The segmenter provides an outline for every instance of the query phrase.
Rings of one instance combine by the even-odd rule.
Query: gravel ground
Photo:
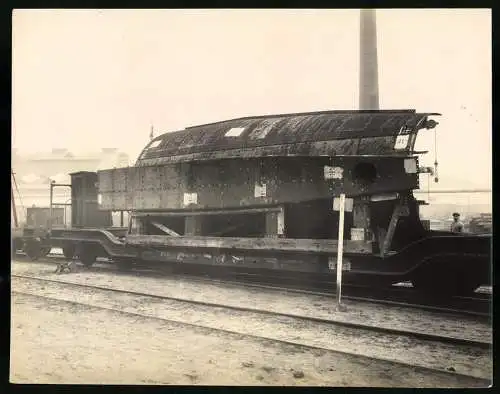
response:
[[[371,330],[355,329],[273,315],[234,310],[226,308],[201,306],[189,303],[113,292],[114,291],[77,287],[66,284],[37,281],[28,279],[12,278],[12,288],[16,291],[68,301],[78,302],[97,307],[101,307],[190,324],[195,324],[216,329],[223,329],[233,332],[286,341],[385,360],[400,362],[405,364],[443,370],[450,368],[459,373],[486,379],[491,376],[491,352],[487,350],[478,350],[463,346],[454,346],[437,342],[423,341],[401,336],[376,333]]]
[[[90,307],[13,293],[12,300],[11,383],[124,384],[226,385],[274,385],[419,387],[471,387],[478,384],[472,380],[442,373],[435,373],[385,362],[377,362],[327,351],[311,350],[266,340],[256,340],[243,336],[187,326]]]
[[[115,275],[111,272],[93,272],[85,271],[62,275],[54,275],[55,265],[15,262],[12,267],[12,273],[50,277],[76,283],[90,283],[94,285],[180,298],[235,306],[250,307],[278,312],[329,319],[336,321],[371,325],[410,331],[443,335],[458,338],[492,342],[492,328],[490,324],[461,316],[448,315],[400,307],[350,301],[344,301],[348,312],[338,312],[335,308],[335,300],[330,297],[309,295],[265,289],[228,285],[214,284],[186,279],[170,278],[155,278],[137,275]]]

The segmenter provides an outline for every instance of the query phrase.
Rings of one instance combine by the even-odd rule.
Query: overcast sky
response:
[[[13,144],[21,153],[65,147],[75,152],[91,151],[106,147],[116,147],[130,154],[134,159],[147,142],[151,123],[159,131],[171,131],[197,124],[251,115],[336,109],[356,109],[358,105],[359,11],[354,10],[75,10],[17,10],[13,14]],[[382,109],[406,108],[443,113],[438,130],[438,155],[441,178],[447,185],[491,187],[491,18],[490,10],[377,10],[379,61],[380,104]],[[418,140],[418,149],[431,151],[424,159],[424,164],[431,165],[434,160],[434,132],[424,132]]]

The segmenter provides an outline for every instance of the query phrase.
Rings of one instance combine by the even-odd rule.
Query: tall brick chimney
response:
[[[360,12],[360,61],[359,94],[359,110],[379,110],[379,105],[378,69],[377,44],[376,11],[371,9],[362,9]]]

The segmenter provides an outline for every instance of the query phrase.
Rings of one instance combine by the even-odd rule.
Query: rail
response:
[[[490,189],[445,189],[439,190],[435,189],[437,190],[414,190],[414,193],[419,194],[445,194],[476,193],[490,193],[493,191]]]

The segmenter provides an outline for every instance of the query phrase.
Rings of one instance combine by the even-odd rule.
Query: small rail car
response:
[[[472,217],[466,225],[469,232],[479,234],[492,234],[492,214],[484,213],[477,216]]]
[[[65,227],[65,208],[52,207],[52,211],[49,207],[38,207],[34,206],[26,209],[26,221],[22,227],[13,230],[12,237],[12,250],[14,253],[18,250],[23,250],[29,255],[33,256],[46,255],[50,252],[51,247],[46,241],[38,244],[31,242],[35,238],[40,238],[41,242],[46,236],[50,221],[54,227]]]
[[[242,118],[193,127],[155,137],[143,150],[134,166],[89,173],[72,174],[72,229],[51,228],[47,239],[52,245],[62,247],[67,257],[77,256],[88,266],[99,256],[107,256],[123,264],[136,260],[233,267],[248,270],[290,271],[323,277],[336,275],[337,241],[339,214],[333,207],[340,192],[347,195],[343,262],[345,281],[386,285],[409,279],[417,289],[427,292],[453,294],[470,293],[481,285],[490,283],[490,257],[491,235],[455,234],[445,231],[432,231],[420,220],[418,200],[412,194],[419,186],[419,153],[414,150],[416,137],[421,130],[434,128],[438,123],[429,118],[440,114],[418,113],[413,110],[385,111],[332,111]],[[110,229],[109,211],[130,211],[128,229]]]
[[[49,207],[37,207],[35,206],[27,208],[26,221],[26,227],[48,227],[50,220],[54,226],[65,226],[65,212],[64,208],[58,208],[52,207],[52,213]]]
[[[74,231],[81,228],[101,228],[114,234],[124,234],[127,227],[112,227],[111,212],[99,210],[97,206],[97,194],[96,190],[97,174],[92,172],[80,172],[72,175],[71,185],[51,183],[51,188],[58,186],[71,187],[71,218],[66,218],[67,213],[65,208],[56,207],[51,201],[52,207],[32,207],[27,209],[27,217],[25,225],[21,228],[15,229],[12,234],[12,249],[14,253],[18,250],[25,252],[31,259],[35,260],[49,253],[52,248],[62,247],[66,257],[72,258],[75,252],[74,243],[60,243],[50,237],[51,233],[59,234],[63,231]],[[69,220],[72,227],[67,226]]]

